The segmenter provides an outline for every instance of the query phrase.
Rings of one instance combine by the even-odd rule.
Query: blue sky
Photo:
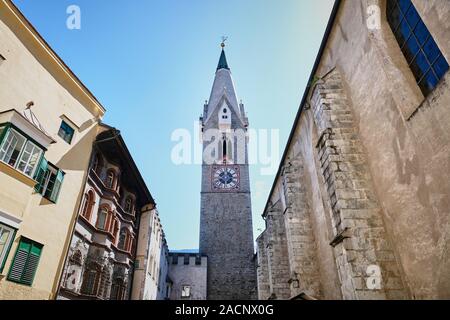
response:
[[[201,0],[116,0],[112,1],[102,0],[15,0],[14,2],[58,54],[108,110],[103,121],[120,129],[138,167],[157,203],[170,249],[198,248],[201,167],[197,165],[175,166],[171,160],[171,151],[176,143],[171,141],[171,134],[177,128],[187,128],[194,134],[193,127],[202,111],[204,101],[208,99],[220,53],[221,35],[228,36],[226,51],[228,62],[232,72],[238,96],[244,102],[251,126],[256,129],[280,129],[280,158],[284,148],[326,26],[334,0],[231,0],[223,1]],[[252,201],[255,237],[265,228],[261,216],[275,175],[261,175],[259,164],[251,167]],[[68,5],[78,5],[81,10],[81,30],[69,30],[66,26]]]

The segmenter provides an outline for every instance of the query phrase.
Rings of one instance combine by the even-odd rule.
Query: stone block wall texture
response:
[[[256,268],[254,258],[254,254],[250,200],[250,193],[223,193],[201,193],[200,241],[200,252],[208,257],[208,300],[227,299],[234,300],[247,299],[256,299]]]
[[[289,280],[290,280],[289,258],[287,245],[286,232],[283,213],[280,202],[276,202],[269,210],[266,217],[267,229],[266,247],[267,249],[268,273],[270,292],[269,299],[289,299],[291,296]]]
[[[448,246],[450,235],[450,114],[447,109],[450,104],[450,72],[446,73],[433,91],[427,97],[422,94],[387,21],[385,0],[356,1],[342,0],[315,74],[316,78],[323,78],[311,88],[300,118],[294,125],[294,134],[287,151],[284,166],[292,159],[302,158],[307,169],[305,179],[298,175],[301,185],[306,181],[307,198],[312,214],[313,233],[319,269],[320,288],[324,298],[341,299],[446,299],[450,298],[450,256]],[[446,59],[450,62],[450,2],[437,0],[412,0],[414,5]],[[370,5],[380,6],[381,28],[371,29],[367,28],[367,10]],[[367,290],[367,284],[371,285],[371,265],[379,265],[381,272],[381,290]],[[267,203],[274,203],[281,195],[279,189],[274,189]],[[275,178],[278,185],[283,178],[281,174]]]
[[[208,262],[206,257],[194,254],[182,254],[170,253],[168,261],[168,274],[173,283],[173,285],[170,291],[170,300],[207,300],[207,266]],[[190,297],[182,297],[182,291],[184,286],[190,286]],[[184,263],[186,259],[188,263]]]
[[[289,159],[288,163],[284,165],[282,176],[282,181],[284,197],[286,206],[284,213],[284,227],[286,231],[286,239],[288,251],[290,273],[290,277],[289,281],[292,298],[302,293],[317,297],[321,297],[319,275],[319,270],[316,255],[316,249],[311,218],[311,214],[307,191],[304,182],[304,167],[301,159],[296,159]]]
[[[265,239],[266,231],[265,231],[256,239],[257,247],[257,277],[258,299],[261,300],[265,300],[269,299],[270,295],[269,272],[268,266],[267,247],[267,243]]]
[[[311,101],[315,120],[317,125],[319,140],[317,144],[317,150],[331,205],[333,217],[332,221],[336,236],[332,244],[335,248],[336,260],[340,277],[343,299],[365,299],[406,298],[407,296],[400,274],[400,270],[393,251],[384,226],[380,207],[374,189],[363,146],[354,121],[351,108],[339,73],[335,68],[316,85]],[[382,279],[373,279],[378,284],[371,286],[367,286],[367,281],[371,281],[374,270],[380,270]]]

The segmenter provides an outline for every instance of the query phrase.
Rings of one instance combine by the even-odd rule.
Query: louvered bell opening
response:
[[[39,256],[32,254],[30,254],[29,259],[24,271],[22,278],[22,283],[29,285],[31,285],[33,281],[34,275],[38,265],[39,260]]]
[[[22,277],[23,271],[24,271],[28,256],[28,251],[23,250],[19,249],[15,258],[14,263],[11,269],[10,276],[9,274],[9,279],[15,281],[20,282]]]

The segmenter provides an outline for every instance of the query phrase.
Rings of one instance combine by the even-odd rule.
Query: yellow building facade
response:
[[[57,289],[80,201],[83,194],[93,142],[98,134],[98,124],[105,112],[104,108],[48,45],[10,0],[0,0],[0,78],[4,79],[0,86],[0,299],[54,299]]]

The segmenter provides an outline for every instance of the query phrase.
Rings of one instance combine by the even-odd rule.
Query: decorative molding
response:
[[[7,225],[13,228],[18,229],[22,221],[23,220],[2,210],[0,210],[0,223],[6,224]]]

